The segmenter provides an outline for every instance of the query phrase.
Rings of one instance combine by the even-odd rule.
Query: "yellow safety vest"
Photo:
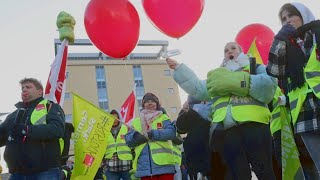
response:
[[[281,109],[278,103],[278,98],[283,95],[280,88],[278,87],[277,87],[272,103],[273,109],[271,115],[272,113],[272,120],[271,118],[270,128],[272,135],[273,135],[275,131],[281,130],[281,112],[280,114]]]
[[[315,45],[305,68],[304,69],[304,74],[306,82],[304,84],[301,88],[297,88],[288,93],[288,95],[290,103],[290,107],[292,119],[293,124],[295,124],[298,118],[300,111],[307,96],[308,92],[312,92],[314,93],[316,97],[320,99],[320,63],[316,58],[316,45]]]
[[[48,100],[45,99],[38,103],[38,104],[34,110],[33,111],[31,115],[31,119],[30,120],[32,125],[35,125],[46,124],[46,116],[48,112],[47,110],[47,106]],[[61,137],[59,140],[60,148],[61,153],[62,153],[64,146],[64,141]]]
[[[182,165],[181,164],[182,158],[180,147],[181,149],[181,145],[177,145],[173,144],[173,152],[175,159],[176,164]]]
[[[135,157],[133,161],[133,168],[135,172],[137,168],[137,162],[142,151],[144,147],[148,144],[150,148],[152,161],[153,160],[157,165],[175,165],[175,157],[173,151],[173,146],[171,141],[149,141],[149,142],[141,144],[135,148]],[[155,130],[163,127],[163,121],[168,120],[169,120],[169,118],[166,114],[162,114],[157,117],[152,121],[151,125],[151,129]],[[137,118],[133,120],[132,125],[134,129],[135,130],[140,133],[142,132],[141,121],[140,123],[140,118]]]
[[[128,128],[124,125],[121,125],[121,127],[117,135],[116,139],[115,140],[111,132],[108,132],[107,141],[108,146],[107,146],[104,159],[110,159],[113,155],[116,152],[120,160],[132,160],[133,158],[131,150],[127,145],[124,137],[127,133],[128,132]]]
[[[252,121],[261,123],[268,124],[271,118],[271,114],[266,104],[254,99],[249,96],[243,97],[239,97],[234,95],[230,95],[228,96],[218,96],[212,97],[212,122],[220,122],[224,120],[226,116],[228,107],[228,105],[231,105],[231,113],[234,120],[239,122],[243,122]],[[248,71],[249,66],[247,66],[242,70],[244,71]]]

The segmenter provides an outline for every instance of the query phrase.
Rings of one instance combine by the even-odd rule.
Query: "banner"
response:
[[[57,54],[53,63],[51,66],[51,68],[47,83],[46,85],[44,98],[59,104],[63,107],[65,88],[66,90],[66,68],[68,53],[68,40],[64,39],[61,44],[61,45],[58,50]]]
[[[135,96],[134,89],[127,98],[121,107],[120,112],[122,119],[123,123],[124,123],[130,126],[132,121],[134,117],[135,107]]]
[[[110,131],[114,121],[115,117],[80,97],[80,96],[73,94],[73,124],[75,128],[75,132],[73,133],[74,147],[74,154],[75,158],[74,167],[71,179],[84,179],[82,180],[94,179],[97,171],[100,166],[107,147],[107,135]]]
[[[282,161],[282,179],[285,180],[305,180],[304,175],[299,158],[299,154],[296,146],[291,127],[289,123],[291,122],[290,119],[289,114],[286,108],[287,107],[280,107],[281,119],[282,124],[281,131],[281,139]]]

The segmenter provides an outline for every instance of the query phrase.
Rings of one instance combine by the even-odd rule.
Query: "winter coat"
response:
[[[148,145],[147,140],[144,136],[132,129],[131,129],[125,137],[126,142],[128,146],[133,148],[141,144],[146,143],[147,143],[142,150],[142,151],[139,157],[134,158],[138,158],[137,169],[135,175],[135,177],[143,177],[156,175],[167,174],[174,174],[175,172],[175,166],[173,165],[158,165],[152,160],[151,155],[149,144]],[[163,128],[159,130],[152,130],[153,138],[156,141],[162,141],[173,140],[176,136],[176,131],[174,125],[169,121],[171,120],[167,120],[163,121]]]
[[[48,170],[48,169],[60,167],[61,155],[59,139],[64,136],[64,125],[65,119],[64,112],[58,104],[51,102],[51,106],[49,111],[46,116],[46,124],[32,125],[30,121],[32,112],[34,111],[38,104],[44,99],[42,97],[32,101],[26,105],[21,102],[16,104],[16,108],[24,108],[26,111],[23,120],[28,127],[28,134],[25,142],[14,140],[10,140],[8,137],[12,135],[11,131],[16,122],[15,121],[17,110],[7,116],[6,120],[0,125],[0,145],[2,146],[6,145],[4,154],[4,158],[8,166],[10,173],[14,173],[31,174]]]

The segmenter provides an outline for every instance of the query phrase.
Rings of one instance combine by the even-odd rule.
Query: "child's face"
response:
[[[228,42],[230,43],[227,43],[224,49],[224,58],[227,59],[232,60],[237,58],[241,52],[241,51],[239,47],[236,43],[232,42]]]

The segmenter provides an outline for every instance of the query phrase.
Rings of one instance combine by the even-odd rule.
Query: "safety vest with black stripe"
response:
[[[38,103],[39,104],[35,107],[44,107],[42,108],[35,108],[32,113],[30,121],[32,125],[35,125],[46,124],[46,116],[48,112],[47,108],[48,100],[45,99]],[[64,141],[61,137],[59,140],[60,148],[60,152],[62,153],[64,146]]]
[[[304,84],[301,88],[297,88],[289,92],[288,95],[290,103],[290,107],[292,119],[293,124],[295,124],[298,118],[301,109],[303,105],[308,93],[313,92],[316,97],[320,99],[320,62],[317,60],[316,55],[316,45],[315,45],[307,63],[306,67],[304,69],[304,74],[306,82]]]
[[[176,164],[182,165],[181,164],[182,158],[180,147],[181,149],[181,145],[177,145],[173,144],[173,153],[175,158]]]
[[[274,97],[272,101],[272,105],[273,109],[271,115],[272,113],[272,118],[270,124],[270,128],[272,135],[276,132],[276,131],[281,130],[281,112],[280,114],[281,109],[278,103],[279,102],[278,98],[283,95],[283,94],[280,88],[278,86],[277,88]]]
[[[173,146],[171,141],[149,141],[149,142],[141,144],[135,148],[135,154],[136,154],[135,158],[133,162],[133,169],[136,170],[137,166],[137,162],[141,153],[143,149],[148,144],[150,148],[150,152],[152,160],[158,165],[175,165],[176,162],[175,157],[173,151]],[[162,114],[154,119],[151,123],[151,129],[155,130],[163,127],[163,123],[165,120],[169,120],[169,118],[166,114]],[[137,118],[133,120],[132,125],[134,129],[135,130],[140,133],[142,133],[142,128],[140,120],[140,118]]]
[[[108,131],[107,143],[108,145],[106,149],[105,155],[104,159],[109,159],[114,155],[112,154],[117,153],[119,159],[122,160],[132,160],[133,158],[131,150],[127,145],[124,137],[127,133],[128,132],[128,128],[124,125],[121,125],[121,127],[115,139],[110,131],[109,133]]]
[[[249,96],[243,97],[232,95],[228,95],[230,96],[216,96],[212,97],[212,122],[222,122],[226,117],[228,109],[228,107],[230,107],[232,116],[233,119],[238,122],[246,122],[250,121],[268,124],[271,118],[271,114],[268,108],[267,104],[261,102]],[[248,72],[248,70],[249,66],[247,66],[241,71],[244,71]]]

